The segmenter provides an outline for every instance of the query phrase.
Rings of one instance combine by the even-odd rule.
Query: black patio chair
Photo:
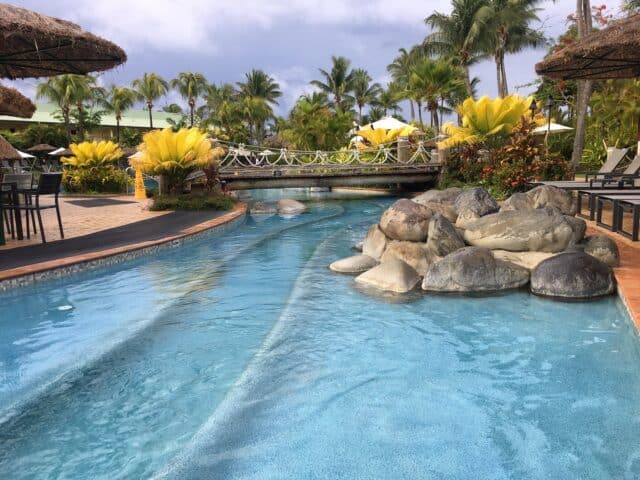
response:
[[[39,179],[38,186],[29,193],[31,197],[29,203],[24,205],[18,205],[17,209],[36,213],[41,234],[42,242],[46,244],[46,241],[41,214],[41,210],[55,208],[61,237],[64,239],[64,234],[59,205],[59,196],[62,177],[62,173],[42,173]],[[41,205],[41,196],[53,195],[54,199],[54,204]],[[27,219],[27,238],[30,238],[29,223]]]
[[[24,204],[27,205],[31,204],[33,187],[33,175],[30,173],[11,173],[3,175],[3,183],[11,184],[15,184],[16,188],[16,196],[6,195],[7,199],[12,198],[16,198],[19,204],[19,195],[23,195]],[[5,217],[5,222],[13,238],[14,238],[14,229],[13,225],[15,221],[13,217],[13,210],[9,209],[4,211]],[[35,215],[34,211],[26,211],[26,221],[29,222],[29,216],[30,214],[34,233],[37,233]],[[4,187],[5,193],[9,193],[7,187]],[[7,200],[3,203],[9,203]]]

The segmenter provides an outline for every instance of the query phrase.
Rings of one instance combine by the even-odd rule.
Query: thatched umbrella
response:
[[[36,154],[43,153],[48,153],[53,151],[57,148],[48,144],[37,144],[27,149],[27,152],[36,153]]]
[[[0,136],[0,160],[5,160],[10,162],[19,161],[21,157],[17,150],[7,141],[4,137]]]
[[[107,70],[126,61],[126,54],[119,46],[83,30],[76,24],[8,4],[0,4],[0,77],[10,78],[43,77],[67,73],[84,74],[95,71]]]
[[[24,118],[31,118],[36,108],[32,101],[20,93],[18,90],[0,85],[0,115],[5,115]]]
[[[68,148],[65,149],[59,148],[48,154],[53,157],[59,157],[57,158],[68,156],[73,156],[75,155],[73,151]]]
[[[554,53],[536,65],[536,73],[552,78],[563,79],[608,79],[640,77],[640,13],[615,22],[605,29],[593,32]]]

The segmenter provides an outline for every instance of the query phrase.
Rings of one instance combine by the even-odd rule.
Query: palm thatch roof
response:
[[[36,109],[36,107],[32,101],[20,93],[18,90],[0,85],[0,115],[5,115],[24,118],[31,118]]]
[[[552,54],[543,61],[536,65],[536,73],[552,78],[563,79],[607,79],[640,77],[640,14],[636,14],[625,19],[614,22],[608,27],[600,31],[596,31]]]
[[[52,76],[66,73],[85,74],[90,72],[106,70],[126,61],[126,54],[119,46],[83,30],[76,24],[8,4],[0,3],[0,77],[15,79],[19,78]]]
[[[20,161],[21,157],[17,150],[7,141],[4,137],[0,136],[0,160],[15,161]]]
[[[53,151],[57,148],[48,144],[37,144],[27,149],[28,152],[38,153],[45,152],[43,153],[48,153]]]

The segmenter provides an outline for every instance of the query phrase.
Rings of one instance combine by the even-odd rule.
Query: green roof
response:
[[[55,104],[47,103],[36,103],[36,110],[31,119],[21,118],[3,115],[0,115],[0,123],[4,122],[19,123],[40,123],[59,124],[63,122],[54,115],[58,108]],[[147,110],[137,109],[134,109],[125,111],[120,122],[120,127],[126,127],[149,128],[149,116]],[[165,128],[170,126],[165,119],[172,118],[177,122],[182,115],[169,113],[161,111],[153,111],[153,122],[154,128]],[[104,113],[101,118],[101,126],[112,127],[116,127],[116,120],[114,115],[110,113]]]

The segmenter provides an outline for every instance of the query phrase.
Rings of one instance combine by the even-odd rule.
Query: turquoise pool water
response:
[[[130,263],[0,295],[0,478],[23,479],[46,478],[91,479],[107,478],[336,479],[408,478],[425,479],[631,479],[640,477],[640,355],[637,336],[619,300],[613,297],[593,303],[558,303],[517,292],[485,298],[413,295],[402,298],[355,289],[352,278],[328,272],[329,262],[352,253],[350,249],[391,200],[378,198],[346,201],[318,200],[309,215],[252,219],[234,231]]]

